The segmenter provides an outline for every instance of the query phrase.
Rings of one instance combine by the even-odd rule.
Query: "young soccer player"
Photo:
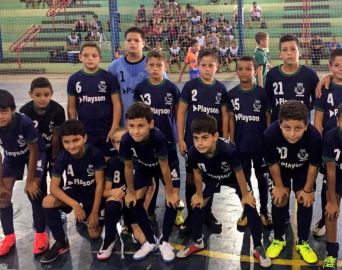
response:
[[[256,77],[257,83],[260,87],[264,87],[265,86],[266,76],[269,70],[269,60],[267,50],[268,50],[269,42],[269,34],[265,32],[258,32],[255,34],[255,38],[257,45],[257,47],[254,52],[254,59],[255,57],[257,67],[256,72]]]
[[[250,183],[252,164],[255,170],[255,174],[258,181],[259,194],[260,200],[260,214],[262,225],[269,228],[272,224],[272,219],[267,210],[268,198],[268,179],[263,175],[268,172],[266,163],[264,164],[262,152],[262,134],[270,123],[270,108],[267,95],[264,89],[257,85],[253,84],[253,79],[255,75],[255,62],[254,57],[244,56],[239,59],[237,66],[237,75],[241,83],[228,92],[228,96],[233,106],[233,110],[230,112],[235,121],[230,121],[230,133],[231,131],[230,141],[235,144],[239,151],[242,164],[244,164],[244,170],[247,181]],[[238,227],[245,227],[248,223],[246,213],[244,211],[238,222]]]
[[[30,117],[39,133],[44,140],[46,149],[47,162],[47,166],[50,172],[59,150],[60,143],[59,140],[59,129],[61,125],[65,120],[65,112],[63,107],[58,103],[52,99],[53,93],[52,85],[48,79],[44,77],[38,77],[31,82],[29,94],[32,100],[21,107],[19,111]],[[40,188],[43,196],[47,195],[46,175],[41,180]]]
[[[305,262],[310,263],[317,263],[317,255],[308,242],[312,217],[312,211],[314,199],[314,188],[317,175],[321,160],[321,137],[317,129],[308,122],[308,109],[301,101],[291,100],[286,102],[280,107],[279,120],[271,124],[269,128],[265,131],[263,141],[263,147],[266,161],[269,165],[269,169],[273,180],[272,197],[272,214],[274,233],[274,238],[266,251],[267,255],[271,258],[277,258],[286,245],[286,241],[283,238],[286,227],[286,216],[288,212],[287,206],[291,189],[295,192],[298,205],[297,215],[298,231],[298,237],[296,248]]]
[[[181,49],[177,44],[177,42],[173,42],[172,46],[169,49],[169,55],[170,53],[169,60],[169,71],[172,72],[172,65],[176,63],[178,66],[178,71],[182,70],[181,69],[181,62],[180,53]]]
[[[7,255],[16,243],[13,220],[13,215],[12,194],[15,181],[23,179],[25,165],[27,165],[27,175],[25,189],[24,189],[31,203],[34,225],[36,230],[33,251],[35,255],[45,252],[49,248],[48,236],[45,230],[45,222],[42,204],[42,198],[40,187],[40,182],[44,172],[46,160],[45,147],[43,141],[37,132],[31,119],[24,115],[15,112],[16,107],[13,95],[7,91],[0,89],[0,144],[4,151],[4,158],[0,161],[2,168],[2,172],[0,180],[0,219],[5,237],[0,244],[0,256]]]
[[[179,202],[179,194],[180,180],[179,176],[172,173],[178,165],[178,157],[173,157],[167,146],[167,142],[161,131],[154,127],[153,114],[151,108],[143,103],[139,102],[132,105],[126,113],[127,127],[128,132],[124,134],[121,140],[119,155],[124,161],[125,166],[124,170],[128,192],[125,198],[125,204],[132,209],[133,218],[136,220],[147,240],[133,256],[133,260],[140,260],[144,258],[158,246],[153,232],[148,220],[147,214],[143,206],[147,186],[151,185],[152,178],[158,179],[161,178],[165,184],[166,208],[163,224],[162,235],[159,241],[159,247],[161,254],[163,260],[167,262],[174,260],[175,256],[171,246],[168,242],[169,238],[176,216],[176,209]]]
[[[323,159],[325,163],[327,171],[327,203],[325,207],[325,212],[326,218],[325,222],[326,226],[326,247],[327,255],[324,261],[323,269],[328,270],[337,270],[337,260],[339,248],[339,244],[337,242],[337,222],[340,211],[340,204],[342,192],[342,184],[340,180],[342,176],[342,161],[341,157],[342,145],[341,137],[342,125],[342,103],[340,103],[337,110],[337,126],[327,132],[323,140]],[[342,78],[340,76],[340,83]]]
[[[182,78],[182,77],[187,66],[189,67],[189,76],[190,80],[194,79],[199,77],[198,60],[198,56],[200,49],[200,45],[197,39],[193,39],[192,41],[191,39],[190,47],[189,47],[184,61],[184,65],[180,72],[180,76],[179,77],[178,82],[181,82]]]
[[[255,208],[256,204],[255,199],[249,190],[238,156],[237,149],[231,144],[219,138],[216,119],[208,115],[199,115],[191,122],[191,129],[194,145],[190,148],[188,162],[193,170],[196,189],[196,193],[191,197],[192,217],[196,222],[192,222],[192,237],[195,243],[187,247],[177,253],[177,257],[184,258],[189,256],[194,253],[204,249],[204,243],[202,231],[205,216],[204,216],[209,199],[223,183],[235,189],[248,216],[250,223],[250,229],[252,234],[254,245],[253,255],[255,256],[262,267],[267,267],[271,266],[271,261],[266,255],[261,240],[261,229],[260,218]]]
[[[63,228],[62,222],[59,209],[67,213],[73,212],[77,222],[86,222],[90,239],[96,239],[101,236],[102,226],[99,221],[103,191],[105,162],[103,154],[99,149],[92,145],[87,143],[87,136],[85,130],[84,124],[78,120],[73,119],[65,122],[61,127],[61,139],[64,149],[59,153],[54,165],[50,187],[50,194],[45,197],[43,201],[43,205],[47,222],[55,242],[49,250],[40,260],[41,263],[49,263],[57,259],[60,255],[69,251],[69,243]],[[66,173],[66,185],[62,188],[59,186],[64,172]]]
[[[175,84],[168,80],[163,78],[163,74],[165,71],[165,60],[163,55],[160,51],[151,50],[146,57],[146,68],[149,74],[149,79],[137,85],[134,94],[134,100],[143,102],[151,107],[153,114],[154,122],[154,126],[160,129],[160,130],[164,135],[167,141],[169,151],[172,152],[172,156],[176,161],[177,153],[176,117],[180,94],[179,90]],[[156,186],[152,200],[148,211],[149,216],[154,214],[159,186],[159,181],[155,181]],[[178,167],[171,173],[175,176],[179,175],[179,165],[173,164]],[[183,223],[181,212],[178,212],[177,219],[178,223]]]
[[[195,117],[202,114],[207,114],[217,118],[219,137],[228,138],[228,114],[227,109],[228,99],[226,87],[220,82],[214,78],[219,65],[218,55],[210,51],[206,50],[200,53],[198,58],[200,77],[189,81],[185,84],[181,93],[180,101],[177,116],[177,122],[178,142],[180,153],[186,157],[187,150],[194,144],[190,130],[190,124]],[[181,227],[181,231],[186,232],[190,229],[191,213],[191,198],[195,193],[195,188],[192,175],[192,170],[186,165],[187,172],[185,193],[188,212],[188,217],[185,222]],[[216,231],[220,232],[222,226],[210,211],[205,222]],[[211,209],[212,197],[210,198],[208,209]]]
[[[111,150],[112,146],[109,140],[112,136],[113,131],[119,126],[121,115],[121,103],[119,90],[115,86],[115,79],[112,74],[100,68],[99,65],[101,58],[101,54],[100,49],[96,43],[86,43],[81,46],[79,59],[83,64],[83,69],[71,75],[68,81],[67,91],[68,95],[67,110],[69,119],[77,119],[84,123],[89,142],[99,148],[108,159],[112,155]]]

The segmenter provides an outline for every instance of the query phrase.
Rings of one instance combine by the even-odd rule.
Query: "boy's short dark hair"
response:
[[[238,67],[239,62],[243,62],[241,61],[248,62],[252,62],[255,70],[256,68],[256,62],[254,57],[248,56],[243,56],[239,58],[237,64]]]
[[[164,63],[165,61],[164,55],[161,51],[154,49],[153,49],[149,51],[146,57],[146,62],[148,62],[150,58],[156,58],[163,61]]]
[[[52,86],[49,80],[45,77],[37,77],[39,78],[35,78],[31,83],[30,88],[30,92],[34,92],[32,91],[36,88],[49,88],[52,92]]]
[[[279,50],[281,50],[281,47],[282,43],[287,42],[295,41],[298,49],[300,48],[300,44],[298,38],[294,35],[290,34],[286,34],[282,36],[281,36],[279,40]]]
[[[289,100],[282,104],[280,108],[279,115],[279,120],[281,124],[283,120],[284,121],[289,120],[294,120],[303,121],[306,125],[308,122],[308,110],[305,104],[300,101],[296,100]]]
[[[217,121],[213,116],[207,115],[199,115],[198,117],[194,118],[190,126],[191,133],[194,134],[202,133],[206,133],[206,132],[212,135],[214,135],[217,131]]]
[[[60,132],[60,137],[74,135],[80,135],[84,137],[86,134],[85,128],[83,123],[80,121],[75,119],[71,119],[66,121],[61,125]]]
[[[15,110],[16,108],[15,102],[14,98],[12,94],[6,90],[0,89],[0,109],[6,109],[10,108],[11,110]]]
[[[214,51],[207,49],[202,51],[201,51],[198,57],[198,64],[202,59],[204,57],[211,57],[218,63],[219,63],[219,59],[217,53],[214,52]]]
[[[140,35],[143,41],[144,39],[145,41],[145,33],[141,28],[135,26],[131,27],[126,30],[124,36],[125,38],[125,40],[129,32],[130,33],[136,33],[140,34]]]
[[[82,53],[84,49],[84,48],[89,47],[96,48],[96,49],[101,57],[101,50],[97,43],[91,42],[87,42],[83,44],[80,49],[80,54],[82,54]]]
[[[257,32],[255,35],[255,39],[258,45],[259,44],[260,44],[261,41],[264,40],[269,36],[268,33],[264,32]]]
[[[190,43],[190,47],[191,47],[196,44],[199,43],[197,39],[192,39]]]
[[[145,118],[148,122],[149,124],[153,119],[153,113],[150,107],[151,106],[149,106],[142,102],[136,102],[128,108],[128,109],[125,116],[126,116],[126,120],[131,120],[141,118]]]
[[[342,101],[338,106],[337,118],[340,118],[342,115]]]
[[[338,48],[334,50],[330,53],[329,60],[329,64],[332,65],[336,58],[336,57],[341,56],[342,56],[342,48]]]

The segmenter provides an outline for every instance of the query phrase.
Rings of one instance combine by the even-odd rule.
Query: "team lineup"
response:
[[[258,32],[255,37],[257,46],[253,56],[243,56],[238,59],[236,72],[240,83],[230,90],[214,77],[220,63],[217,54],[209,50],[200,51],[198,42],[194,40],[189,48],[184,67],[189,64],[189,79],[181,90],[166,77],[166,61],[161,51],[153,50],[143,55],[144,33],[139,27],[131,27],[125,33],[125,45],[126,55],[112,62],[107,71],[100,69],[101,51],[95,43],[82,44],[79,56],[84,68],[70,76],[67,85],[67,115],[61,105],[52,100],[53,87],[47,78],[40,77],[33,80],[28,94],[32,100],[18,109],[12,94],[5,90],[0,90],[0,144],[4,151],[0,165],[0,219],[5,237],[0,244],[0,256],[6,256],[16,244],[13,216],[12,194],[15,181],[22,180],[27,165],[27,176],[24,190],[30,200],[35,232],[33,252],[42,264],[51,263],[70,249],[67,235],[63,228],[64,215],[73,212],[77,223],[86,226],[90,239],[99,239],[104,232],[103,243],[96,256],[98,260],[110,259],[118,234],[116,224],[123,218],[125,226],[141,246],[133,255],[133,260],[141,260],[159,248],[163,262],[171,262],[177,258],[183,259],[204,249],[206,245],[202,228],[206,224],[216,233],[222,232],[222,225],[212,212],[214,194],[220,192],[221,185],[233,188],[244,209],[236,224],[240,228],[249,228],[253,242],[253,255],[261,267],[270,267],[286,246],[285,233],[289,218],[289,198],[292,189],[298,204],[297,216],[298,236],[295,247],[305,263],[314,264],[319,260],[309,238],[313,212],[314,194],[318,172],[324,176],[321,197],[322,214],[313,231],[314,236],[326,236],[326,255],[322,269],[336,269],[339,246],[337,242],[337,227],[342,189],[339,179],[342,175],[342,91],[342,49],[333,50],[329,59],[330,73],[320,81],[316,73],[306,66],[299,64],[300,48],[298,39],[292,35],[283,35],[279,41],[279,54],[283,64],[269,69],[268,59],[268,33]],[[160,178],[165,190],[165,211],[160,235],[156,235],[149,219],[155,214]],[[174,224],[180,225],[179,233],[191,235],[192,243],[175,253],[169,240]],[[187,217],[181,220],[180,165],[177,151],[185,158],[185,202]],[[259,210],[251,186],[252,167],[255,173],[260,197]],[[275,230],[269,247],[262,242],[262,227]],[[47,174],[51,179],[49,192],[46,183]],[[48,228],[54,241],[50,247]],[[310,119],[310,110],[314,110],[314,118]],[[270,192],[272,208],[268,209]]]

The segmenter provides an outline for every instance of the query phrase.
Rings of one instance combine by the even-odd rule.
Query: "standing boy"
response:
[[[181,82],[182,78],[182,77],[187,66],[189,67],[189,76],[190,80],[194,79],[199,77],[198,60],[198,56],[200,49],[200,45],[197,39],[193,39],[192,41],[191,39],[190,47],[189,47],[184,61],[184,65],[180,72],[180,76],[179,77],[178,82]]]
[[[257,45],[257,47],[254,52],[254,59],[255,57],[257,67],[256,72],[256,77],[257,83],[260,87],[264,87],[265,86],[266,76],[269,70],[269,61],[268,54],[269,38],[269,34],[265,32],[258,32],[255,34],[255,38]]]

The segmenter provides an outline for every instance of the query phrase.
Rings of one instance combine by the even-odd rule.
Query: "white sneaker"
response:
[[[114,248],[115,242],[114,240],[106,249],[103,249],[104,243],[104,241],[100,249],[97,253],[97,259],[100,260],[105,260],[109,258],[111,256],[113,248]]]
[[[144,259],[147,255],[155,250],[158,246],[156,243],[149,243],[147,240],[141,247],[139,250],[134,253],[133,258],[135,260],[140,260]]]
[[[174,260],[175,259],[175,255],[173,251],[173,248],[168,242],[164,241],[159,245],[159,249],[161,253],[162,258],[164,262],[170,262]]]
[[[264,268],[267,268],[271,266],[272,265],[272,261],[271,260],[267,255],[265,251],[263,246],[257,246],[253,251],[253,257],[255,257],[259,263],[260,266]]]
[[[324,223],[324,221],[320,220],[315,224],[313,231],[313,235],[316,237],[323,237],[326,233],[326,227]]]

